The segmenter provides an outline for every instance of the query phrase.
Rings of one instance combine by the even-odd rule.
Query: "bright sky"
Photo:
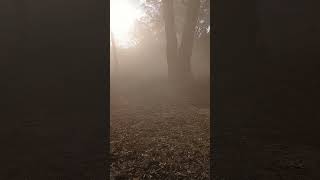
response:
[[[141,9],[139,9],[139,1],[129,0],[111,0],[110,3],[110,24],[111,32],[114,34],[115,40],[118,46],[125,47],[129,47],[134,45],[132,41],[132,32],[136,20],[143,16],[143,13]]]

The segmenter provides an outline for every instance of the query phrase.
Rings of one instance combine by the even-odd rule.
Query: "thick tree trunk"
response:
[[[177,65],[177,39],[176,34],[174,17],[173,2],[172,0],[164,0],[164,13],[165,29],[167,42],[166,43],[166,49],[168,68],[168,75],[171,80],[176,78],[177,68],[176,69]]]
[[[164,0],[164,15],[165,27],[167,43],[167,48],[166,46],[167,53],[168,73],[169,79],[172,79],[180,81],[188,80],[192,77],[191,66],[191,60],[195,30],[196,25],[199,12],[200,8],[200,0],[193,0],[189,1],[187,12],[186,21],[184,26],[184,30],[182,35],[182,39],[179,49],[178,46],[175,27],[173,1],[171,0]]]
[[[188,5],[186,21],[184,26],[184,30],[182,35],[182,39],[178,54],[179,56],[178,60],[179,64],[179,73],[183,79],[192,77],[191,66],[191,59],[193,46],[194,42],[193,41],[194,39],[195,29],[200,8],[200,0],[191,0]]]

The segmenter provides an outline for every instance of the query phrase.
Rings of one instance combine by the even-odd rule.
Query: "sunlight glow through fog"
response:
[[[139,19],[143,14],[142,10],[137,6],[139,5],[136,1],[128,0],[111,0],[110,3],[110,24],[111,32],[114,34],[115,40],[118,46],[125,47],[130,47],[134,45],[134,43],[132,40],[132,33],[135,23],[135,21]]]

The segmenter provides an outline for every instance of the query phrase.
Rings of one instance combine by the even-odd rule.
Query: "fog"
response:
[[[159,78],[163,79],[168,77],[168,70],[166,56],[165,47],[165,43],[158,43],[145,47],[137,47],[125,49],[118,49],[117,53],[118,59],[118,76],[141,78],[151,80],[155,78]],[[207,41],[201,45],[199,41],[195,46],[192,53],[191,63],[192,73],[195,79],[206,79],[210,77],[210,50],[209,52],[210,45]],[[115,61],[113,57],[113,53],[111,50],[110,57],[110,69],[112,78],[116,76],[116,65]],[[202,48],[203,46],[207,46],[206,49]]]
[[[121,5],[131,12],[133,16],[126,16],[116,12],[111,29],[110,40],[110,72],[111,84],[110,88],[111,104],[111,117],[110,121],[111,133],[110,139],[112,160],[111,165],[111,178],[164,179],[176,179],[188,177],[195,179],[202,178],[206,180],[209,176],[209,149],[210,133],[209,129],[210,88],[210,33],[207,29],[209,24],[208,19],[202,21],[201,12],[207,9],[202,7],[205,1],[192,0],[185,3],[181,1],[149,1],[145,10],[151,9],[149,16],[139,22],[133,23],[136,12],[134,8],[129,8],[130,3],[125,4],[123,0]],[[128,27],[115,20],[121,15],[121,22],[127,22]],[[200,22],[207,22],[203,26]],[[135,26],[130,28],[129,24]],[[129,29],[120,29],[125,27]]]

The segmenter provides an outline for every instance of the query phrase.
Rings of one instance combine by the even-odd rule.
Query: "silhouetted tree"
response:
[[[178,46],[177,40],[175,26],[174,16],[173,1],[171,0],[165,0],[163,6],[164,4],[164,14],[165,28],[167,43],[166,47],[166,51],[168,67],[168,74],[169,78],[172,78],[177,77],[177,44]]]
[[[200,0],[187,1],[187,12],[184,25],[181,42],[179,47],[177,40],[177,36],[175,26],[174,13],[173,2],[174,1],[170,0],[163,1],[165,27],[167,43],[167,52],[168,72],[169,78],[177,80],[188,79],[192,77],[190,61],[191,61],[192,50],[193,46],[193,42],[195,34],[195,30],[197,23],[200,6]]]
[[[181,75],[185,77],[191,76],[191,58],[193,46],[193,42],[195,34],[195,30],[200,7],[200,0],[191,0],[193,1],[189,1],[186,20],[184,27],[182,36],[182,40],[179,48],[178,55],[179,67]]]

